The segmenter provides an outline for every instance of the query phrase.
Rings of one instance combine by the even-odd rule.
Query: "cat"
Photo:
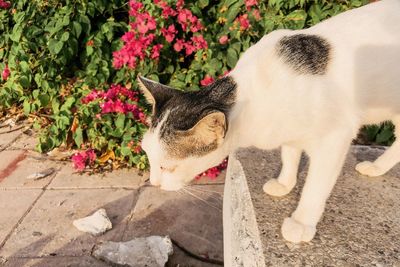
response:
[[[166,190],[179,190],[193,179],[195,175],[219,163],[237,148],[253,146],[263,149],[281,148],[282,168],[278,178],[267,181],[262,189],[271,196],[285,196],[295,187],[300,158],[303,151],[309,156],[310,164],[307,177],[298,206],[291,216],[284,220],[281,230],[284,239],[294,243],[311,241],[316,233],[316,226],[322,215],[327,200],[339,174],[352,141],[361,126],[391,120],[395,126],[395,134],[400,137],[400,0],[384,0],[342,13],[305,30],[277,30],[265,36],[243,53],[234,69],[226,76],[196,92],[182,92],[142,77],[137,80],[145,97],[152,106],[151,127],[143,137],[142,146],[148,156],[151,169],[149,182]],[[367,176],[378,176],[385,173],[400,161],[400,138],[374,162],[365,161],[356,165],[356,171]]]

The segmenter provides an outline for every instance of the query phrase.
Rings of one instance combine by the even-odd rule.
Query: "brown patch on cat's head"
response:
[[[188,130],[183,131],[179,130],[171,132],[166,136],[162,140],[167,153],[171,157],[178,159],[186,158],[191,156],[196,157],[204,156],[217,149],[222,142],[226,132],[226,126],[227,126],[225,114],[221,112],[212,112],[199,120],[195,126]]]

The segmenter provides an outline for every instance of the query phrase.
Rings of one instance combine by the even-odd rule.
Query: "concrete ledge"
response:
[[[224,250],[224,265],[232,267],[241,266],[251,267],[254,266],[260,267],[265,266],[265,262],[257,223],[251,198],[246,179],[242,166],[235,153],[230,156],[226,179],[225,180],[223,207]]]
[[[317,234],[311,242],[296,245],[287,242],[282,238],[280,230],[284,218],[289,216],[296,208],[307,171],[308,161],[304,156],[301,162],[298,183],[291,193],[281,198],[271,197],[263,192],[262,187],[267,180],[278,176],[281,166],[280,151],[265,151],[254,149],[242,149],[230,157],[224,196],[224,246],[225,266],[371,266],[400,266],[400,163],[382,177],[369,178],[359,174],[354,170],[356,163],[367,160],[372,161],[384,152],[384,148],[374,148],[354,145],[349,152],[343,170],[327,203],[323,217],[317,227]]]

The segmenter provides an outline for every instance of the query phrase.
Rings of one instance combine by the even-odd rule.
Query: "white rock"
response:
[[[107,215],[105,209],[100,209],[90,216],[84,218],[78,219],[73,221],[73,225],[79,230],[85,232],[95,235],[98,235],[103,233],[112,228],[112,224]]]
[[[114,242],[108,241],[96,246],[93,252],[93,256],[99,259],[106,261],[110,263],[124,266],[137,267],[149,266],[154,267],[161,267],[165,266],[169,256],[173,254],[173,248],[171,240],[168,236],[164,237],[158,236],[149,236],[151,237],[136,238],[127,242]]]

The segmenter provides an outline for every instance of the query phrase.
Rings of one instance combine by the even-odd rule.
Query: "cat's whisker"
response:
[[[202,194],[207,194],[207,197],[212,199],[216,201],[221,201],[222,199],[223,198],[219,195],[215,195],[217,194],[215,192],[211,192],[199,190],[195,188],[191,187],[185,188],[188,190],[192,190],[192,192],[194,192]]]
[[[219,192],[211,190],[207,190],[198,186],[190,186],[190,189],[194,189],[199,191],[209,193],[221,195],[221,192]]]
[[[205,200],[191,192],[184,188],[181,189],[185,191],[183,192],[185,192],[189,195],[199,200],[205,204],[219,211],[223,210],[222,209],[218,207],[211,204]]]

